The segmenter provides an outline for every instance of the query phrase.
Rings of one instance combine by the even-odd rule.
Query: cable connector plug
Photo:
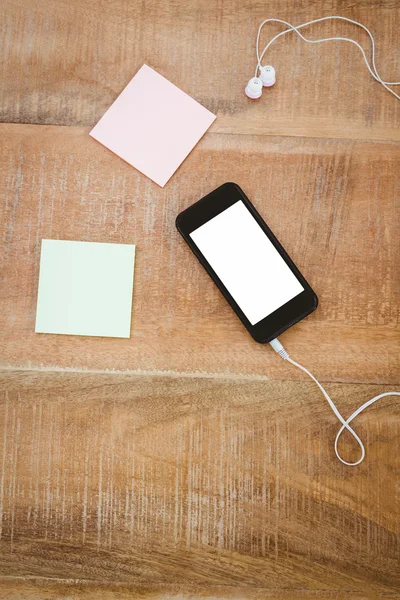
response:
[[[287,360],[289,357],[289,355],[284,348],[281,343],[277,338],[274,338],[270,343],[271,347],[284,359]]]

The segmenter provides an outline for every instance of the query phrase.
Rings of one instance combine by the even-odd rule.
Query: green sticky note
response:
[[[130,334],[134,272],[135,245],[56,240],[42,239],[35,332],[44,333],[130,338]]]

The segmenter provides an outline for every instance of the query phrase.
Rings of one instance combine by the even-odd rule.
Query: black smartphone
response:
[[[260,343],[267,343],[315,310],[318,304],[317,296],[277,239],[238,185],[231,183],[227,182],[179,214],[176,220],[176,227],[254,339]]]

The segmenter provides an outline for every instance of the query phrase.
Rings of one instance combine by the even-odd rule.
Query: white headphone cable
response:
[[[364,460],[365,454],[364,444],[356,433],[349,424],[357,416],[367,408],[380,399],[389,396],[400,396],[400,392],[389,392],[381,393],[363,404],[355,411],[351,415],[348,419],[344,419],[337,408],[335,404],[326,391],[316,378],[303,366],[291,359],[289,355],[283,347],[280,341],[276,338],[269,343],[275,351],[284,359],[307,374],[317,385],[328,402],[335,415],[342,424],[336,436],[334,446],[335,453],[338,459],[344,464],[348,466],[356,466]],[[341,456],[338,449],[338,442],[340,437],[346,428],[356,440],[361,450],[361,456],[356,462],[346,462]]]
[[[345,17],[337,16],[329,16],[314,20],[295,26],[284,20],[272,18],[264,20],[260,25],[258,29],[256,44],[257,64],[255,75],[257,77],[259,69],[262,67],[261,62],[268,48],[280,37],[292,31],[298,34],[301,39],[308,43],[320,43],[328,41],[346,41],[355,45],[359,48],[363,56],[366,65],[371,75],[386,89],[398,99],[400,100],[400,96],[387,86],[392,85],[400,85],[400,82],[387,82],[382,80],[377,70],[375,62],[375,42],[372,34],[363,24]],[[332,37],[313,40],[308,39],[298,30],[309,25],[331,19],[342,20],[357,25],[367,32],[371,40],[372,48],[372,69],[369,63],[364,50],[358,42],[350,38],[342,37]],[[271,39],[265,47],[260,56],[259,51],[259,41],[262,28],[267,22],[277,22],[285,25],[289,28],[281,32]]]

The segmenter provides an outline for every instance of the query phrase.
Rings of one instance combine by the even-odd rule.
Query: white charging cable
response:
[[[301,365],[290,358],[289,354],[285,350],[280,341],[276,338],[269,343],[275,351],[284,359],[307,374],[317,385],[328,402],[335,415],[342,424],[336,436],[334,446],[335,453],[338,459],[344,464],[350,466],[355,466],[359,464],[364,460],[365,454],[364,444],[356,433],[349,424],[356,417],[367,408],[380,399],[389,396],[400,396],[400,392],[386,392],[378,395],[363,404],[355,411],[351,415],[348,419],[344,419],[334,403],[324,388],[312,374],[311,372]],[[356,462],[346,462],[341,456],[338,450],[338,442],[340,437],[346,428],[353,436],[359,445],[361,452],[361,456]]]
[[[261,62],[269,47],[280,37],[292,31],[294,31],[302,39],[306,42],[312,44],[330,41],[345,41],[356,45],[360,50],[363,56],[364,60],[371,75],[386,89],[398,99],[400,100],[400,95],[392,90],[388,86],[400,85],[400,81],[394,82],[383,81],[377,70],[375,62],[375,42],[372,34],[367,27],[360,23],[349,18],[338,16],[328,16],[317,19],[295,26],[284,20],[272,18],[264,20],[260,25],[258,29],[256,45],[257,65],[255,72],[255,77],[257,77],[259,71],[262,67]],[[300,29],[319,22],[327,20],[340,20],[348,22],[361,28],[366,31],[370,38],[372,46],[372,67],[367,58],[364,50],[358,42],[350,38],[342,37],[332,37],[317,39],[308,39],[298,30]],[[259,49],[259,43],[261,31],[264,25],[269,22],[276,22],[286,25],[288,28],[274,36],[266,45],[260,56]]]

